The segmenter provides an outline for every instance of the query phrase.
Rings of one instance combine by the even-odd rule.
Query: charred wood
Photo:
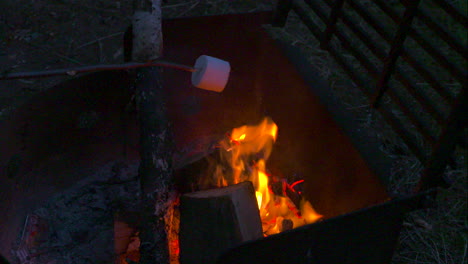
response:
[[[243,242],[256,239],[263,237],[260,217],[254,189],[252,183],[248,181],[226,187],[202,191],[186,194],[181,197],[180,214],[180,260],[182,264],[193,263],[215,263],[219,255],[228,249],[236,246]]]

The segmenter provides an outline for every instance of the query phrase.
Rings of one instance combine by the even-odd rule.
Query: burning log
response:
[[[180,259],[181,263],[215,263],[219,255],[228,249],[240,244],[245,241],[256,239],[263,237],[262,228],[254,187],[250,181],[246,181],[238,184],[226,187],[202,191],[186,194],[181,197],[181,204],[180,211],[181,215],[180,228]]]

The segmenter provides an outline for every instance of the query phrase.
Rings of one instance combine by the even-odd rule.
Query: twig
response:
[[[199,4],[201,2],[198,0],[194,2],[194,4],[187,9],[183,11],[183,12],[178,15],[178,17],[182,17],[183,16],[187,13],[189,12]]]
[[[103,56],[104,58],[103,51],[103,46],[101,40],[98,40],[99,52],[99,63],[102,63],[104,61]]]
[[[177,4],[170,5],[166,5],[161,7],[163,9],[174,8],[187,5],[193,3],[191,2],[186,2]]]
[[[51,52],[55,55],[67,61],[80,65],[85,65],[79,61],[66,56],[56,52]]]
[[[26,217],[26,219],[23,227],[23,231],[21,237],[21,241],[24,241],[25,234],[29,219],[29,215],[30,217],[29,213]]]
[[[371,106],[369,104],[365,104],[363,105],[355,106],[351,106],[347,107],[348,110],[352,110],[362,108],[366,108]]]
[[[107,9],[103,8],[95,7],[89,5],[83,4],[75,4],[79,6],[77,7],[82,7],[96,11],[100,11],[104,12],[115,13],[119,12],[119,10],[113,9]]]
[[[69,43],[67,50],[67,53],[66,53],[68,57],[70,55],[72,47],[72,45],[74,42],[73,38]]]
[[[42,47],[32,43],[28,43],[29,45],[42,50],[46,52],[50,52],[59,57],[67,61],[80,65],[85,65],[79,61],[66,56],[61,54],[54,51],[50,51],[45,48]]]
[[[122,35],[125,33],[123,32],[117,32],[112,34],[93,40],[88,42],[81,45],[76,48],[77,49],[83,48],[84,47],[95,43],[103,40],[117,36]]]
[[[138,68],[148,67],[159,66],[177,69],[190,72],[195,72],[196,69],[192,67],[176,63],[169,62],[160,60],[144,63],[137,63],[133,62],[121,64],[94,65],[90,66],[86,66],[71,68],[57,69],[53,70],[37,71],[28,72],[6,73],[0,76],[0,80],[22,79],[31,78],[38,78],[54,76],[62,75],[66,75],[73,76],[77,74],[91,72],[105,71],[116,70],[124,70]]]

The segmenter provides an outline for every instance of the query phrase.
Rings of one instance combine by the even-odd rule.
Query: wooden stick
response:
[[[62,75],[66,75],[73,76],[77,74],[85,73],[102,71],[121,70],[126,70],[138,68],[149,67],[156,67],[156,66],[172,68],[181,70],[189,72],[193,72],[197,70],[192,67],[180,64],[167,61],[159,60],[147,62],[145,63],[131,62],[120,64],[110,64],[94,65],[78,67],[40,71],[23,72],[9,73],[0,74],[0,80],[18,79],[39,78],[55,76]]]

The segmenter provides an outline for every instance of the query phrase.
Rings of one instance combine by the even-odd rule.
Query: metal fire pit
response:
[[[182,153],[196,142],[202,146],[235,127],[249,123],[255,123],[265,116],[270,116],[279,127],[278,139],[267,167],[287,175],[300,174],[305,180],[305,195],[319,213],[325,216],[324,221],[239,246],[221,257],[220,263],[261,263],[288,263],[295,259],[299,263],[384,263],[390,261],[404,213],[421,207],[427,194],[391,201],[380,178],[385,179],[386,162],[377,146],[352,129],[352,120],[330,94],[325,83],[302,63],[291,49],[274,41],[260,25],[269,23],[272,13],[258,13],[169,20],[163,22],[165,55],[168,59],[190,65],[202,53],[230,61],[232,69],[230,80],[223,93],[217,94],[191,87],[189,74],[174,70],[164,70],[164,86],[170,96],[168,107],[173,124],[177,149]],[[2,254],[9,254],[9,246],[18,234],[25,214],[50,196],[67,188],[87,173],[112,160],[138,161],[138,129],[134,115],[124,113],[130,98],[131,76],[123,72],[110,72],[89,75],[69,81],[42,94],[15,112],[10,119],[0,124],[1,201],[0,208],[7,215],[0,219]],[[15,181],[24,181],[25,189],[14,188]],[[367,142],[365,147],[358,142]]]
[[[329,88],[296,49],[272,39],[260,25],[269,23],[270,13],[230,15],[168,21],[166,25],[175,31],[166,32],[167,57],[178,57],[183,62],[190,62],[199,54],[209,54],[230,61],[233,70],[228,85],[222,94],[209,93],[190,87],[189,77],[177,71],[166,71],[165,86],[173,95],[169,107],[174,121],[177,143],[181,147],[209,135],[221,135],[232,128],[248,123],[256,123],[264,116],[270,116],[279,126],[278,138],[267,166],[285,175],[302,174],[305,180],[305,195],[319,213],[325,216],[325,221],[244,244],[227,252],[220,258],[218,263],[388,263],[391,259],[398,237],[404,215],[408,212],[422,207],[433,196],[433,192],[423,193],[416,196],[392,200],[387,194],[383,183],[389,178],[389,162],[379,148],[378,143],[353,127],[353,118],[330,92]],[[192,33],[177,34],[179,28],[190,28]]]
[[[405,214],[411,211],[422,207],[425,202],[429,201],[434,194],[433,190],[410,197],[394,200],[368,208],[346,214],[317,223],[301,227],[262,239],[245,243],[229,251],[220,257],[218,263],[315,263],[390,263]]]

